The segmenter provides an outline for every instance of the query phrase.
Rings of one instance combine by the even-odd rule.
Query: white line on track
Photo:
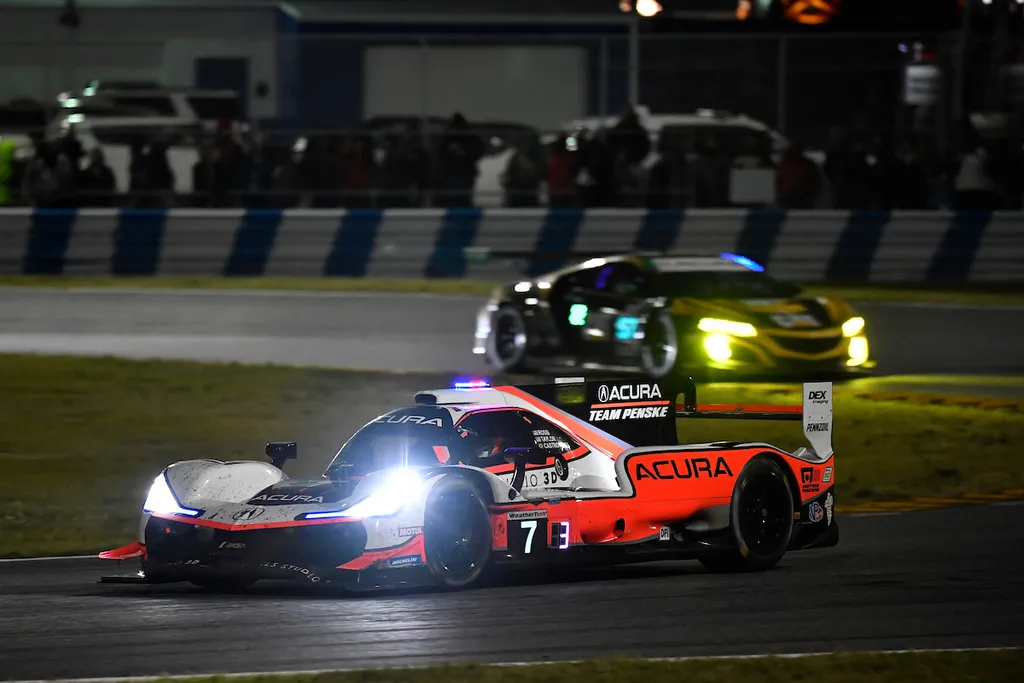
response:
[[[51,683],[62,682],[87,683],[112,683],[143,682],[190,679],[207,676],[214,676],[224,679],[250,677],[307,676],[360,671],[371,671],[375,668],[358,668],[253,672],[235,673],[196,673],[160,676],[85,678],[37,679],[9,681],[8,683]],[[677,662],[719,660],[741,660],[774,658],[783,659],[795,659],[826,656],[838,654],[834,652],[808,652],[806,653],[730,655],[653,658],[636,658],[643,661],[672,663]],[[954,648],[887,650],[846,651],[842,654],[874,654],[893,655],[925,653],[982,652],[1015,651],[1023,649],[1018,647],[982,647],[978,648]],[[501,667],[518,667],[547,666],[555,664],[578,664],[588,660],[565,660],[561,661],[527,662],[510,662],[487,664],[482,666]],[[396,667],[376,667],[376,669],[395,669],[418,670],[444,665],[443,664],[431,665]]]
[[[1024,311],[1024,305],[1014,304],[994,304],[988,305],[982,304],[932,302],[893,301],[865,299],[861,301],[851,297],[850,303],[860,306],[896,308],[914,308],[956,310],[969,310],[1003,312],[1017,312]]]
[[[447,294],[426,292],[330,290],[218,289],[159,288],[96,287],[0,287],[0,293],[83,295],[109,294],[114,295],[149,295],[211,297],[241,296],[250,297],[283,298],[347,298],[356,299],[411,298],[457,300],[480,300],[488,298],[486,294]]]
[[[15,563],[53,561],[91,559],[98,559],[98,554],[90,555],[62,556],[31,557],[0,559],[0,564]]]

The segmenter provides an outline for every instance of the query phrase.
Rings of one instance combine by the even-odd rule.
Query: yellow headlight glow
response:
[[[705,332],[712,333],[720,333],[738,337],[753,337],[757,335],[757,332],[753,325],[746,323],[734,321],[711,318],[702,318],[698,324],[698,329]]]
[[[865,327],[865,320],[861,317],[853,317],[842,324],[842,331],[845,337],[854,337],[860,333]]]
[[[846,366],[854,367],[862,365],[867,362],[869,355],[869,345],[866,337],[859,336],[851,339],[849,343],[849,351],[848,349],[849,359]]]
[[[730,340],[728,335],[720,333],[711,333],[704,340],[704,348],[708,356],[712,361],[719,362],[723,362],[727,360],[731,357],[732,353],[730,346]]]

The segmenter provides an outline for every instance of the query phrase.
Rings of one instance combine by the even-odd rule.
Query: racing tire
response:
[[[666,312],[659,312],[649,318],[640,351],[640,362],[641,368],[645,375],[653,379],[661,379],[671,374],[675,368],[679,353],[679,337],[674,321]]]
[[[740,473],[732,497],[730,509],[730,531],[736,546],[732,549],[700,558],[700,562],[712,572],[732,573],[765,571],[775,566],[786,553],[793,535],[794,523],[794,497],[789,481],[780,466],[769,457],[759,456],[751,460]]]
[[[202,580],[190,580],[189,582],[197,586],[210,591],[220,593],[234,593],[243,591],[254,584],[256,580],[230,579],[204,579]]]
[[[443,590],[460,590],[480,583],[487,572],[490,564],[493,544],[491,520],[488,505],[489,497],[478,487],[463,477],[445,477],[431,492],[427,501],[424,524],[424,548],[427,564],[436,585]]]
[[[487,339],[486,352],[489,363],[508,373],[526,373],[529,369],[526,364],[527,346],[527,324],[521,312],[515,306],[503,306],[493,313],[491,324],[491,332]]]

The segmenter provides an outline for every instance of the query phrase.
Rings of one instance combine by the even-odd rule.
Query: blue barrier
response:
[[[872,212],[807,212],[714,210],[658,211],[608,209],[588,210],[294,210],[54,210],[0,209],[0,273],[64,275],[318,276],[497,279],[544,273],[580,258],[637,250],[740,253],[760,262],[778,278],[807,282],[864,283],[1024,283],[1024,213]]]

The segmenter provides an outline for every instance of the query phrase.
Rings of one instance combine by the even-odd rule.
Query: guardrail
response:
[[[802,282],[867,283],[1024,283],[1024,213],[868,212],[803,212],[722,210],[662,211],[624,210],[350,210],[56,210],[0,209],[0,273],[50,275],[326,276],[361,277],[503,279],[546,272],[583,257],[635,250],[674,250],[739,253],[761,263],[777,278]]]

